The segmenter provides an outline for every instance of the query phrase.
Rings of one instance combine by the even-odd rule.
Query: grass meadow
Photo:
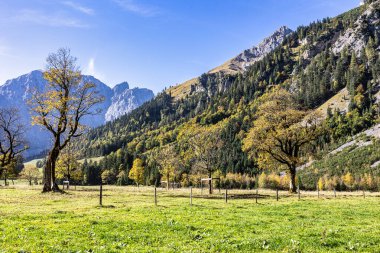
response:
[[[364,199],[362,192],[346,193],[338,193],[335,199],[333,192],[320,192],[320,199],[315,192],[301,192],[301,199],[296,195],[280,192],[280,198],[277,202],[274,191],[259,190],[260,197],[256,205],[254,191],[242,190],[229,191],[228,204],[224,200],[223,193],[216,191],[213,196],[201,195],[200,189],[193,189],[193,205],[190,206],[189,189],[166,190],[161,188],[157,189],[158,205],[154,205],[154,189],[150,187],[126,187],[104,186],[103,199],[103,207],[99,206],[99,187],[82,187],[73,188],[63,194],[59,193],[42,194],[40,187],[21,185],[0,188],[0,252],[351,252],[380,252],[380,194],[367,193]]]

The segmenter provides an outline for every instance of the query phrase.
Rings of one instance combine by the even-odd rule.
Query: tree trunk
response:
[[[209,172],[209,180],[210,178],[209,183],[209,194],[212,194],[212,174],[210,170]]]
[[[52,180],[52,190],[55,191],[60,191],[59,187],[56,181],[56,177],[55,172],[56,162],[58,158],[58,154],[60,153],[58,153],[52,157],[52,168],[51,172]]]
[[[44,170],[43,183],[44,184],[42,192],[50,192],[52,190],[51,187],[51,166],[50,153],[46,163]]]
[[[296,166],[291,166],[289,169],[290,174],[289,191],[291,193],[297,193],[296,180]]]
[[[168,172],[166,176],[167,180],[167,191],[169,191],[170,177],[170,176]]]
[[[43,192],[56,191],[60,191],[60,190],[56,182],[55,171],[56,162],[58,158],[59,154],[59,150],[57,149],[53,149],[49,154],[46,164],[44,172],[44,183]]]

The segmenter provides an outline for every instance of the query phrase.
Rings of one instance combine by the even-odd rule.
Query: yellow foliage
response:
[[[243,141],[243,150],[247,152],[251,158],[256,158],[260,168],[265,169],[277,169],[279,165],[286,166],[288,170],[294,177],[296,173],[296,167],[299,166],[301,153],[303,146],[317,138],[322,133],[323,128],[319,126],[320,115],[302,110],[292,94],[285,90],[280,88],[274,88],[273,91],[265,94],[258,100],[256,118],[253,123],[254,127],[250,129],[246,137]],[[291,185],[291,190],[295,192],[295,181]]]
[[[354,186],[354,182],[355,182],[353,177],[351,173],[349,172],[346,173],[346,174],[342,176],[342,180],[345,185],[349,188],[352,188]]]
[[[280,182],[281,180],[279,175],[273,172],[272,173],[268,175],[267,180],[269,185],[267,186],[271,188],[276,188],[280,186]]]
[[[267,177],[265,173],[263,172],[262,172],[259,177],[258,180],[258,185],[260,188],[264,188],[267,187]]]
[[[144,182],[144,171],[143,162],[140,158],[136,158],[133,163],[133,165],[129,173],[129,178],[135,181],[137,185],[138,184],[143,184]]]
[[[317,187],[318,187],[319,190],[323,190],[324,182],[323,178],[319,178]]]

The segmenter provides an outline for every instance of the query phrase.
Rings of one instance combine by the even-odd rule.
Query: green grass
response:
[[[336,199],[332,198],[332,193],[324,192],[324,196],[318,199],[315,195],[303,195],[301,200],[282,191],[280,201],[276,202],[273,192],[263,192],[263,196],[256,205],[254,198],[236,198],[242,194],[253,193],[244,190],[232,192],[228,204],[224,203],[222,195],[217,193],[213,198],[201,198],[199,189],[194,190],[193,206],[189,205],[188,189],[166,191],[162,189],[158,189],[158,207],[154,206],[153,188],[119,187],[105,186],[103,207],[98,206],[98,187],[78,187],[76,191],[71,190],[66,194],[40,194],[40,188],[21,186],[13,188],[0,188],[0,252],[185,252],[349,252],[380,252],[380,199],[378,194],[371,193],[364,199],[358,192],[356,196],[345,196],[341,192]]]
[[[28,165],[35,167],[37,166],[37,162],[40,161],[44,160],[42,159],[35,159],[24,163],[24,166],[30,166]]]

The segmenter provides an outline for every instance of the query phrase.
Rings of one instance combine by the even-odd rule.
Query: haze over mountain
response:
[[[43,76],[43,71],[36,70],[29,73],[7,81],[6,83],[0,86],[0,107],[15,107],[19,109],[22,120],[27,129],[26,135],[30,145],[30,148],[27,153],[29,156],[45,150],[49,147],[49,136],[47,132],[39,127],[31,125],[31,113],[27,102],[31,97],[33,90],[43,90],[47,83]],[[91,75],[83,75],[83,82],[90,82],[96,84],[97,90],[104,98],[104,101],[94,107],[94,111],[100,110],[99,114],[85,118],[82,123],[92,128],[96,127],[130,112],[155,96],[152,90],[141,88],[136,88],[130,89],[127,82],[122,83],[111,88]]]

